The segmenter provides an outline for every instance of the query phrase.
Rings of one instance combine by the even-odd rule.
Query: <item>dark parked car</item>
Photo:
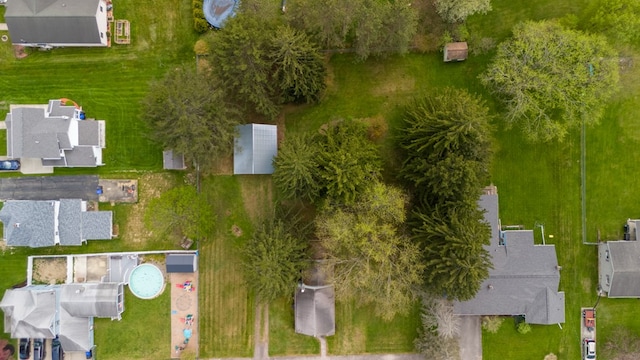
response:
[[[62,360],[64,356],[63,355],[63,351],[59,340],[57,337],[52,340],[52,346],[51,350],[52,354],[52,360]]]
[[[31,343],[30,339],[26,338],[21,338],[19,344],[19,359],[29,359],[30,355],[30,349]]]
[[[20,168],[20,161],[18,160],[3,160],[5,161],[0,161],[0,170],[19,170]]]
[[[33,352],[34,352],[33,356],[33,360],[43,360],[45,356],[45,352],[46,340],[44,339],[36,339],[35,341],[34,339]]]

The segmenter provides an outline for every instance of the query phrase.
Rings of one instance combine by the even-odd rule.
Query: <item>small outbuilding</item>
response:
[[[177,153],[172,150],[164,150],[163,153],[163,169],[168,170],[185,170],[186,168],[184,157],[184,154]]]
[[[444,62],[462,61],[467,59],[468,55],[468,47],[467,42],[456,42],[452,43],[445,44],[444,51]]]
[[[272,174],[274,171],[273,164],[273,160],[277,154],[277,126],[264,124],[245,124],[236,127],[237,134],[234,143],[234,175],[247,174]]]
[[[197,254],[193,253],[182,253],[178,254],[166,254],[166,269],[167,273],[193,273],[197,271]]]
[[[302,284],[297,289],[295,295],[295,332],[301,334],[317,337],[331,336],[335,334],[335,295],[333,285],[317,286],[310,286]]]

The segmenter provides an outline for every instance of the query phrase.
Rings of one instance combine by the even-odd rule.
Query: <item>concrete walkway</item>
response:
[[[481,339],[482,337],[480,316],[460,316],[460,337],[459,341],[460,351],[460,356],[461,360],[482,360],[482,344]]]
[[[0,23],[0,31],[8,31],[8,27],[6,23]]]

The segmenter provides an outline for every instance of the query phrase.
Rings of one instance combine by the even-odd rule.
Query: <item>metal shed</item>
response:
[[[332,285],[322,286],[310,286],[302,284],[297,289],[295,295],[295,332],[301,334],[317,337],[324,336],[330,336],[335,334],[335,298],[334,289]]]
[[[234,153],[234,174],[272,174],[274,170],[272,162],[277,153],[277,125],[255,124],[237,125],[237,136],[235,140]]]
[[[167,254],[166,259],[166,267],[167,273],[193,273],[197,271],[197,254]]]
[[[168,170],[182,170],[186,169],[185,161],[184,158],[184,154],[177,153],[172,150],[164,150],[163,153],[163,169]]]

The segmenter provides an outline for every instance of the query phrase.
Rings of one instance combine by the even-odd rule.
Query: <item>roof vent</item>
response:
[[[20,227],[20,223],[14,223],[14,228],[19,228]]]
[[[495,287],[491,284],[489,284],[488,287],[489,290],[493,290],[494,288]]]

